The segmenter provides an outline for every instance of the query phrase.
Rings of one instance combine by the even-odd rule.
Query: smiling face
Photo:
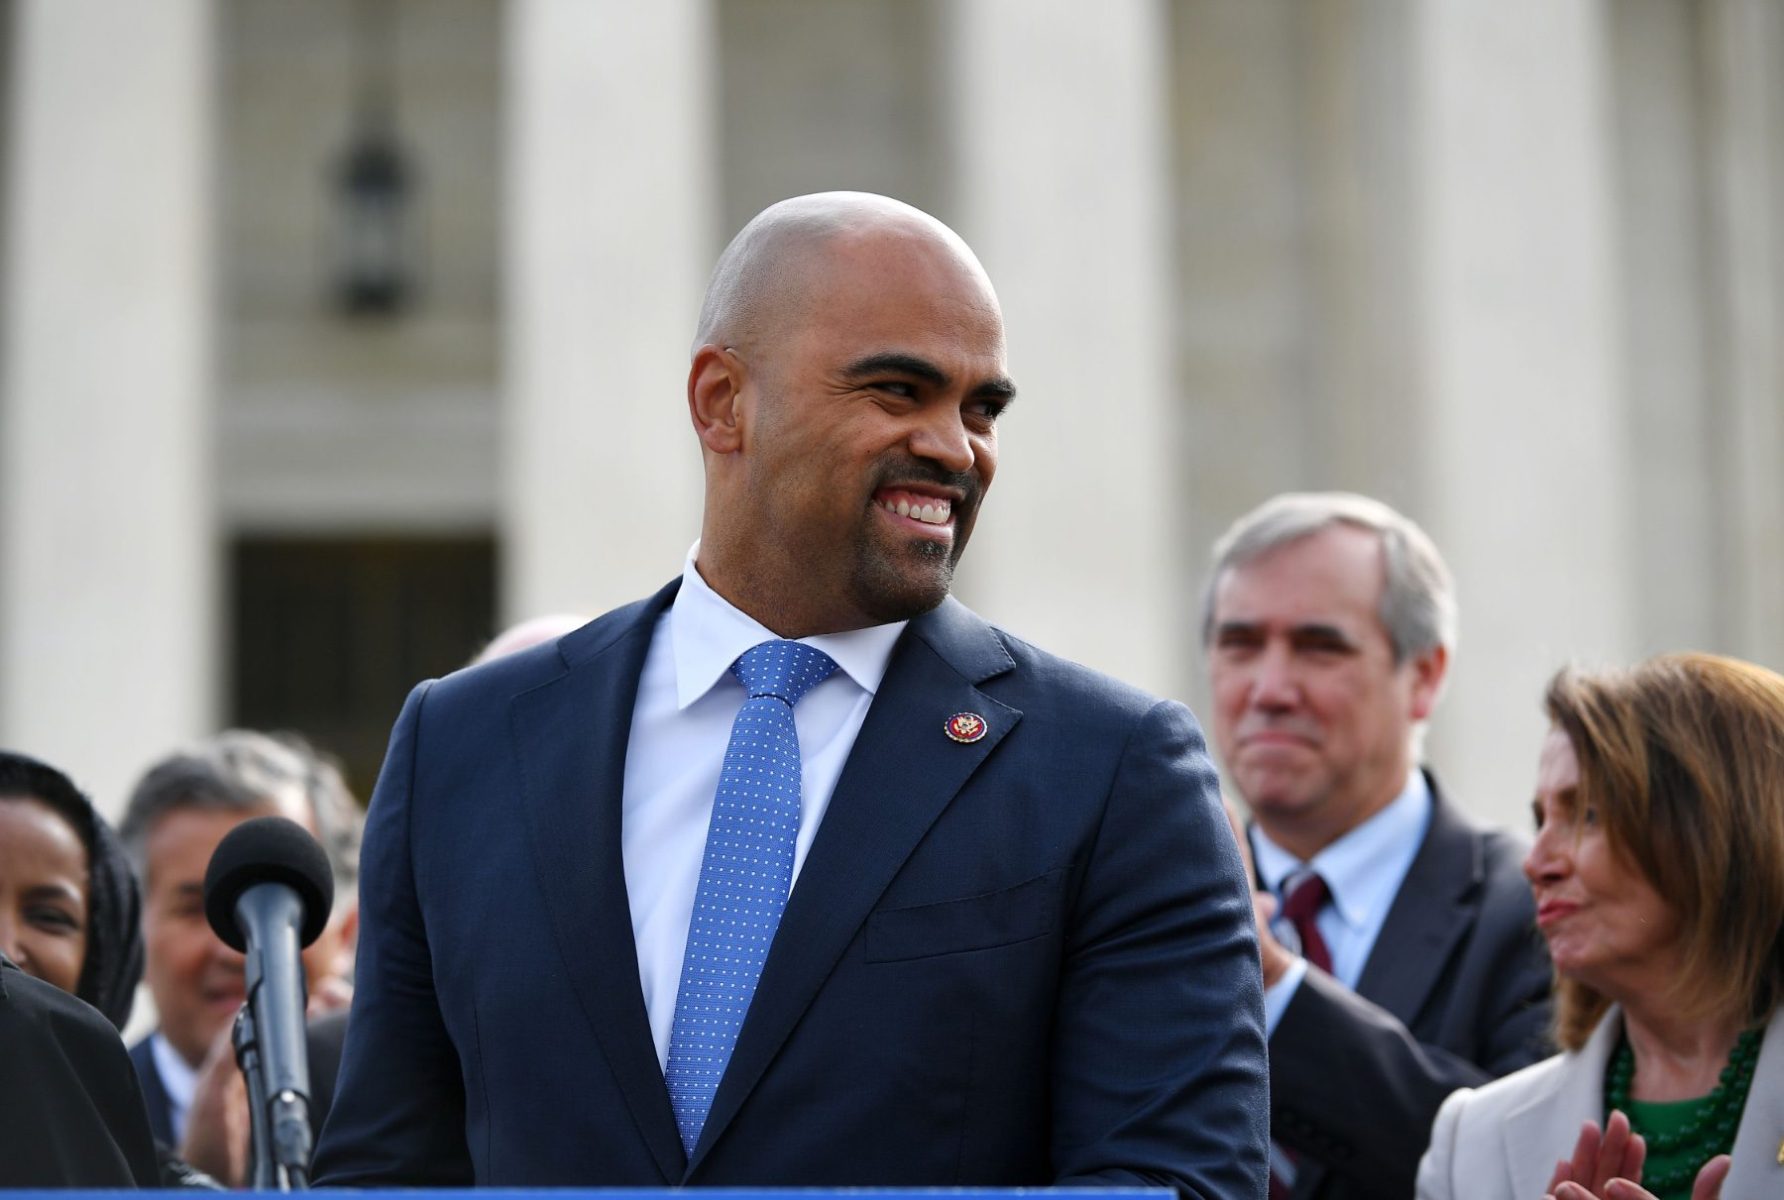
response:
[[[700,424],[700,387],[722,377],[728,403],[723,428],[702,427],[708,463],[708,506],[698,566],[717,591],[784,637],[848,629],[912,617],[942,602],[997,465],[996,419],[1014,391],[1005,374],[1002,317],[984,275],[953,246],[921,229],[877,228],[831,236],[807,266],[799,300],[748,349],[702,346],[689,384]]]
[[[89,867],[87,850],[78,833],[61,815],[34,798],[0,798],[0,950],[28,973],[73,994],[78,986],[86,955],[89,903]]]
[[[1414,730],[1434,706],[1448,658],[1440,647],[1396,665],[1392,643],[1377,614],[1384,580],[1380,540],[1369,530],[1337,523],[1225,570],[1214,591],[1210,653],[1214,736],[1224,764],[1256,819],[1273,840],[1305,859],[1388,804],[1403,788],[1414,761]]]
[[[145,982],[149,985],[160,1017],[162,1033],[186,1061],[197,1067],[221,1030],[232,1020],[244,997],[244,958],[221,941],[208,925],[203,906],[203,878],[211,856],[222,839],[241,822],[260,816],[286,816],[314,834],[314,822],[303,798],[284,795],[275,805],[247,811],[174,808],[156,819],[144,839],[145,879],[144,931],[146,954]],[[341,969],[344,953],[335,921],[302,955],[310,990]]]
[[[1665,994],[1675,977],[1684,954],[1678,916],[1629,858],[1612,845],[1595,810],[1581,802],[1578,793],[1580,774],[1576,751],[1564,731],[1551,729],[1541,748],[1533,809],[1539,831],[1523,866],[1537,907],[1537,922],[1548,943],[1557,972],[1619,1002]]]

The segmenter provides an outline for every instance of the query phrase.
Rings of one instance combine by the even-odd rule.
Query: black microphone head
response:
[[[245,936],[236,923],[235,903],[248,888],[265,882],[292,887],[303,904],[303,922],[298,936],[303,947],[313,942],[326,926],[332,909],[334,888],[333,874],[325,852],[309,833],[290,819],[270,816],[244,821],[223,838],[207,866],[204,883],[204,907],[210,926],[225,943],[238,951],[245,951]]]

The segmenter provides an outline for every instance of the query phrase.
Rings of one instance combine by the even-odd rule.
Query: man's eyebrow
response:
[[[857,360],[842,369],[845,378],[860,379],[871,375],[893,373],[917,378],[936,387],[944,387],[951,381],[946,373],[932,362],[914,355],[893,352],[870,355]]]
[[[919,379],[937,388],[947,387],[951,381],[950,376],[933,362],[915,355],[895,352],[868,355],[845,366],[841,373],[846,379],[857,380],[878,374],[899,374]],[[1014,382],[1006,376],[997,376],[981,382],[971,390],[974,398],[1013,401],[1017,392]]]
[[[1291,630],[1291,637],[1334,641],[1349,645],[1354,643],[1352,636],[1344,629],[1336,625],[1318,622],[1310,622],[1294,626]]]
[[[1004,401],[1006,404],[1015,402],[1017,390],[1014,381],[1006,376],[998,376],[983,381],[972,389],[972,396],[977,399],[991,399]]]
[[[1342,627],[1322,622],[1310,622],[1292,626],[1289,631],[1289,637],[1296,639],[1323,640],[1339,642],[1348,645],[1353,644],[1354,639]],[[1256,633],[1265,628],[1265,622],[1240,619],[1229,619],[1215,623],[1214,630],[1217,636],[1222,633]]]

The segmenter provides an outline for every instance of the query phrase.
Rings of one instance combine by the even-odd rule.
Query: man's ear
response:
[[[1413,671],[1412,706],[1412,717],[1415,722],[1422,722],[1428,719],[1442,693],[1447,674],[1448,652],[1446,647],[1439,645],[1415,657],[1410,665]]]
[[[690,417],[704,449],[714,455],[729,455],[741,448],[741,397],[747,381],[747,369],[741,358],[727,348],[708,344],[700,347],[693,356],[687,386]]]

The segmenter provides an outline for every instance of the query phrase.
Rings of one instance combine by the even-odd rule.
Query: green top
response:
[[[1671,1102],[1628,1101],[1626,1113],[1635,1129],[1639,1130],[1652,1146],[1658,1135],[1663,1144],[1675,1140],[1707,1115],[1718,1099],[1713,1094],[1693,1099]],[[1701,1157],[1701,1146],[1687,1145],[1668,1150],[1649,1150],[1644,1169],[1644,1178],[1651,1181],[1684,1177],[1676,1188],[1662,1191],[1648,1185],[1659,1200],[1689,1200],[1696,1173],[1707,1159]]]
[[[1627,1038],[1621,1039],[1608,1065],[1605,1082],[1605,1114],[1621,1109],[1629,1119],[1633,1131],[1643,1136],[1647,1148],[1642,1185],[1660,1200],[1688,1200],[1698,1171],[1713,1157],[1730,1151],[1749,1091],[1763,1036],[1763,1027],[1741,1033],[1715,1088],[1705,1097],[1673,1102],[1636,1101],[1630,1096],[1635,1064]]]

